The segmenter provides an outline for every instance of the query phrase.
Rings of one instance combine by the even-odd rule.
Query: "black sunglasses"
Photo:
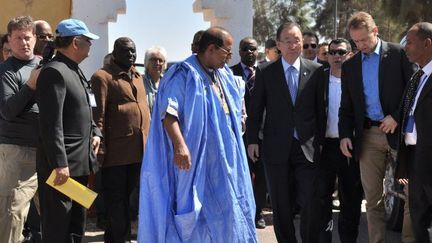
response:
[[[315,49],[317,46],[318,45],[313,43],[311,44],[303,44],[303,49],[308,49],[310,47],[313,49]]]
[[[37,35],[37,38],[41,40],[47,40],[45,39],[51,40],[55,37],[54,36],[50,34],[41,34]]]
[[[346,50],[341,49],[337,50],[330,50],[329,49],[328,54],[333,55],[339,54],[337,55],[342,56],[343,56],[347,54],[349,52]]]
[[[250,52],[255,52],[257,49],[257,47],[251,46],[245,46],[247,47],[243,47],[242,50],[243,52],[252,51]]]

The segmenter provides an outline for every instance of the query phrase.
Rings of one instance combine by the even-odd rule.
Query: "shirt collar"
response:
[[[74,68],[74,69],[78,70],[79,66],[78,67],[78,63],[77,63],[59,51],[60,52],[57,52],[55,57],[60,60],[64,62],[64,63],[70,67]]]
[[[432,72],[432,60],[430,61],[429,62],[429,63],[425,65],[422,69],[424,72],[424,74],[428,76],[429,78]]]
[[[242,66],[243,70],[248,69],[249,71],[249,66],[246,65],[242,62],[240,62],[241,66]],[[256,70],[257,64],[256,62],[253,66],[254,70],[255,68]]]
[[[113,73],[114,74],[119,76],[124,75],[128,76],[128,72],[120,68],[114,61],[115,60],[111,60],[110,63],[110,68]],[[137,70],[136,70],[134,66],[130,66],[132,67],[127,71],[130,71],[136,78],[140,76],[140,75]]]
[[[282,56],[281,58],[284,72],[286,72],[287,71],[289,67],[293,66],[297,71],[298,73],[300,70],[300,58],[298,57],[294,62],[292,65],[285,61],[285,60]]]
[[[330,74],[329,77],[329,82],[332,83],[341,83],[341,78],[339,78]]]
[[[361,53],[362,57],[362,60],[365,60],[363,59],[373,54],[376,54],[378,57],[380,54],[381,46],[382,44],[380,39],[378,37],[377,40],[377,44],[373,52],[367,55],[368,54]]]

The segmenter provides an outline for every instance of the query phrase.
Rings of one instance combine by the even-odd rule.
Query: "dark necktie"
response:
[[[255,66],[251,66],[253,67],[247,67],[248,71],[249,69],[249,74],[246,81],[247,81],[247,87],[250,92],[253,89],[255,80]]]
[[[422,69],[419,69],[411,78],[409,82],[407,91],[403,101],[403,106],[402,113],[403,111],[402,122],[403,128],[404,128],[406,124],[405,123],[408,117],[410,111],[414,102],[416,94],[421,78],[424,73]]]

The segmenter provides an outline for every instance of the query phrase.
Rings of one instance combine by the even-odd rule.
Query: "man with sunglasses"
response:
[[[320,234],[320,243],[332,243],[332,232],[333,228],[332,211],[332,195],[335,185],[336,175],[338,179],[338,186],[340,205],[340,213],[338,219],[338,229],[340,241],[344,243],[349,242],[356,242],[358,234],[358,229],[361,210],[361,205],[363,194],[360,178],[359,165],[351,159],[343,155],[339,148],[338,117],[341,95],[341,79],[342,63],[352,56],[351,46],[348,40],[341,38],[330,41],[328,55],[329,67],[322,66],[324,77],[319,83],[319,102],[322,106],[321,110],[326,112],[321,112],[320,123],[321,129],[320,140],[322,144],[321,158],[318,171],[318,175],[315,184],[316,192],[313,202],[317,204],[313,207],[317,211],[313,214],[316,220],[311,221],[318,226],[312,234]]]
[[[68,242],[81,242],[85,232],[85,208],[45,183],[50,174],[54,172],[54,185],[63,185],[70,177],[83,185],[87,185],[89,173],[97,169],[96,156],[102,135],[92,119],[92,108],[97,105],[89,83],[79,67],[79,63],[88,57],[91,45],[91,41],[100,38],[96,35],[91,33],[82,21],[74,19],[67,19],[60,22],[57,26],[55,44],[57,49],[57,53],[53,60],[43,67],[37,81],[37,100],[39,108],[40,142],[38,146],[37,165],[41,211],[41,221],[42,241],[47,243]]]
[[[37,20],[36,22],[35,20],[36,36],[36,42],[34,50],[34,54],[38,56],[42,57],[43,55],[44,50],[47,45],[48,42],[53,40],[53,35],[51,27],[48,22],[47,22],[43,20]]]
[[[398,135],[394,132],[398,126],[399,107],[404,89],[413,72],[413,66],[408,60],[404,51],[400,45],[383,41],[378,36],[378,29],[371,15],[365,12],[355,12],[349,20],[347,28],[352,39],[360,51],[342,65],[342,95],[339,116],[339,126],[340,148],[345,156],[352,158],[354,162],[359,161],[361,180],[367,202],[366,206],[369,238],[370,242],[385,242],[385,214],[383,192],[383,182],[387,163],[394,161],[398,144]],[[405,217],[402,234],[403,242],[412,242],[412,232],[408,221],[409,217]]]
[[[161,81],[153,108],[153,116],[141,171],[139,224],[138,242],[257,242],[254,224],[255,208],[251,183],[244,146],[241,136],[241,115],[243,94],[240,90],[232,72],[226,64],[226,59],[230,57],[233,39],[228,31],[220,27],[211,27],[202,34],[197,53],[170,68]]]
[[[318,36],[314,33],[310,31],[307,31],[303,32],[303,45],[302,56],[307,59],[317,62],[318,62],[317,56],[318,52],[318,45],[319,43]]]
[[[239,63],[229,68],[233,70],[234,75],[239,76],[245,81],[245,93],[244,98],[246,109],[246,114],[249,114],[249,101],[252,94],[255,80],[255,71],[257,67],[258,45],[255,39],[251,37],[246,37],[240,41],[239,48],[239,52],[241,59]],[[266,184],[263,165],[261,160],[254,162],[249,158],[248,159],[249,168],[252,178],[254,178],[253,183],[254,195],[256,206],[256,212],[255,223],[257,228],[263,229],[266,225],[262,214],[262,210],[266,203]],[[246,135],[242,136],[246,146],[247,146]],[[247,127],[245,133],[247,133]]]

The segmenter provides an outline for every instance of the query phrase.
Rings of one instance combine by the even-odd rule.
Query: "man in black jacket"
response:
[[[333,227],[332,212],[332,193],[334,192],[336,177],[338,178],[338,192],[340,204],[340,213],[338,219],[338,231],[341,243],[356,242],[357,238],[363,193],[360,178],[359,163],[343,155],[339,147],[338,117],[341,95],[341,75],[342,63],[351,57],[351,46],[348,40],[342,38],[338,38],[331,41],[329,45],[328,57],[329,67],[322,66],[324,73],[324,77],[319,82],[319,97],[323,112],[320,117],[322,152],[315,187],[317,190],[316,199],[314,200],[316,212],[314,215],[318,219],[312,222],[320,225],[315,229],[317,234],[321,234],[320,243],[328,242],[332,242],[332,231]]]
[[[280,59],[263,67],[258,67],[256,80],[250,106],[250,113],[247,121],[248,137],[248,155],[253,161],[263,158],[272,204],[276,236],[279,242],[297,242],[293,222],[294,215],[293,210],[294,202],[301,206],[301,236],[303,242],[317,242],[316,235],[309,235],[306,229],[310,217],[308,209],[312,194],[312,188],[316,173],[319,150],[317,146],[318,128],[318,102],[317,95],[318,73],[316,72],[320,65],[312,61],[300,57],[303,44],[303,38],[299,25],[291,22],[280,25],[277,32],[277,45],[282,54]],[[264,121],[264,131],[262,146],[259,145],[259,132],[263,119],[264,109],[266,113]]]
[[[400,111],[399,145],[400,144],[398,155],[398,176],[403,184],[408,184],[409,190],[409,204],[414,234],[417,242],[431,242],[428,230],[430,226],[432,216],[431,212],[432,198],[432,179],[431,181],[432,169],[431,163],[432,157],[432,131],[431,133],[432,115],[431,110],[432,104],[432,23],[424,22],[420,22],[411,27],[407,34],[407,42],[405,49],[409,60],[418,64],[420,68],[412,77],[404,92],[402,105]]]
[[[45,182],[53,170],[55,174],[54,185],[63,185],[70,177],[86,186],[89,173],[96,168],[96,155],[102,135],[92,120],[92,106],[96,105],[95,99],[88,82],[78,65],[88,56],[92,40],[100,38],[91,33],[82,21],[73,19],[68,19],[60,22],[57,27],[57,37],[55,41],[57,52],[56,57],[42,69],[38,79],[37,88],[37,95],[40,112],[39,122],[41,142],[38,147],[37,164],[37,170],[39,177],[40,198],[42,225],[42,240],[47,243],[68,242],[80,242],[84,235],[85,223],[85,209],[65,195],[50,187]]]
[[[257,67],[258,45],[255,39],[251,37],[246,37],[241,40],[239,46],[239,53],[242,61],[231,67],[234,75],[239,76],[245,81],[245,93],[244,98],[247,115],[249,112],[249,101],[252,94],[255,80],[255,71]],[[255,221],[256,227],[262,229],[266,226],[262,213],[262,209],[264,208],[266,201],[266,184],[263,164],[262,160],[255,161],[255,162],[248,158],[248,162],[249,168],[253,181],[254,197],[256,205],[256,217]],[[247,127],[243,138],[247,149],[247,143],[246,139]]]
[[[378,36],[378,28],[370,14],[363,12],[357,12],[350,19],[348,23],[348,29],[351,37],[360,51],[342,65],[342,95],[339,116],[339,125],[340,147],[344,155],[348,157],[354,157],[355,161],[359,160],[362,184],[366,199],[369,240],[373,242],[385,242],[385,225],[383,195],[383,181],[387,162],[395,159],[397,146],[397,135],[394,131],[398,125],[397,120],[399,116],[399,106],[405,86],[413,72],[413,67],[406,57],[405,53],[400,45],[383,41]],[[410,232],[409,227],[403,227],[403,241],[407,243]]]

